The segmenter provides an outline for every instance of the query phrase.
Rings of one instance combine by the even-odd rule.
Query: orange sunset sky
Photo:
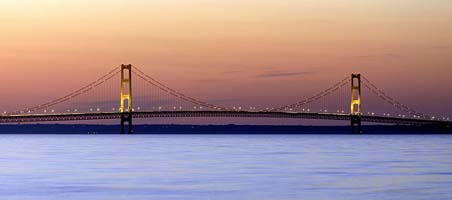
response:
[[[11,0],[0,0],[0,46],[1,92],[0,109],[7,109],[12,106],[39,104],[72,91],[88,83],[121,63],[132,63],[168,85],[190,95],[209,101],[221,99],[232,99],[246,104],[273,105],[283,105],[313,94],[339,80],[353,72],[359,72],[365,75],[388,93],[399,98],[403,102],[422,111],[449,116],[452,112],[452,93],[450,88],[452,84],[452,1],[439,0],[228,0]]]

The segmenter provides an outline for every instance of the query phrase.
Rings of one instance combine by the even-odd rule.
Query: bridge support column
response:
[[[133,132],[132,125],[132,115],[133,111],[132,104],[132,66],[131,64],[127,65],[122,64],[124,65],[121,65],[121,95],[120,100],[121,100],[120,104],[121,122],[121,133],[124,134],[125,132],[125,124],[127,121],[128,125],[128,132],[129,134]]]
[[[351,77],[351,108],[350,112],[351,124],[352,133],[362,133],[361,119],[362,115],[361,108],[361,75],[359,74],[352,74]]]

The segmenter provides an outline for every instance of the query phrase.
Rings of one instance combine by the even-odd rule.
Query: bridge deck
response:
[[[149,112],[133,112],[133,118],[176,118],[211,117],[220,118],[224,117],[235,118],[281,118],[304,119],[338,120],[345,121],[350,120],[350,116],[345,114],[323,113],[277,112],[261,112],[239,111],[153,111]],[[115,112],[109,112],[107,113],[80,113],[58,114],[49,114],[43,115],[39,114],[27,115],[18,115],[0,116],[0,123],[26,123],[41,122],[64,121],[102,120],[109,119],[121,119],[121,113]],[[363,122],[367,122],[388,124],[411,125],[442,125],[451,126],[451,122],[433,120],[400,118],[390,117],[368,116],[365,115],[361,117]]]

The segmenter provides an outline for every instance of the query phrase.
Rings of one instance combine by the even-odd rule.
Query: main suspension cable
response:
[[[306,105],[317,101],[323,98],[332,94],[349,83],[350,81],[349,77],[345,77],[345,78],[319,93],[315,95],[308,98],[306,98],[301,101],[288,105],[269,110],[261,110],[264,111],[272,111],[270,112],[278,111],[282,111],[284,110],[297,108]]]
[[[192,97],[186,95],[176,90],[175,90],[160,82],[148,75],[138,68],[138,67],[134,66],[134,69],[139,72],[137,74],[135,71],[131,71],[135,74],[140,78],[152,85],[165,92],[173,96],[188,102],[201,106],[207,107],[213,109],[219,110],[232,111],[232,109],[225,107],[212,104]]]
[[[120,67],[116,67],[110,71],[96,80],[81,88],[64,96],[48,102],[39,105],[24,109],[22,109],[9,113],[6,114],[9,115],[15,115],[24,113],[28,113],[44,109],[70,100],[83,94],[84,94],[101,85],[115,76],[119,73],[120,73]]]

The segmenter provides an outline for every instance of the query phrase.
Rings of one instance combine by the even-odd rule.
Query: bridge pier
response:
[[[127,121],[128,125],[128,132],[126,132],[130,134],[133,133],[132,120],[132,114],[131,112],[129,113],[125,113],[121,114],[121,134],[125,134],[125,124]]]
[[[451,124],[450,122],[446,122],[444,123],[436,126],[438,127],[434,128],[437,129],[441,131],[441,133],[451,133]]]
[[[353,115],[351,117],[351,130],[352,134],[359,133],[359,134],[363,133],[362,128],[361,120],[361,116]]]
[[[361,104],[361,74],[352,74],[351,77],[351,107],[350,114],[351,124],[352,134],[357,133],[362,133],[362,128],[361,123],[362,119]]]
[[[126,65],[122,64],[121,67],[121,91],[120,102],[121,124],[121,133],[124,134],[125,132],[125,124],[127,121],[128,125],[128,132],[129,134],[133,132],[132,123],[132,114],[133,110],[132,105],[132,65],[130,64]],[[125,104],[127,104],[127,110],[125,105]]]

